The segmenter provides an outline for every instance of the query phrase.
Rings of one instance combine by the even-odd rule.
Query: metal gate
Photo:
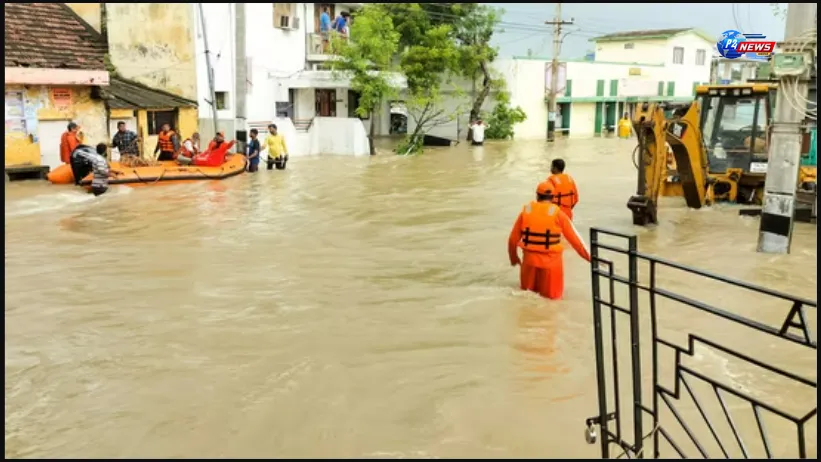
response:
[[[599,414],[586,420],[587,443],[600,444],[601,457],[656,458],[695,457],[752,458],[767,457],[812,458],[816,455],[817,431],[817,341],[809,326],[816,326],[817,303],[640,253],[637,248],[637,237],[594,228],[591,233],[593,315]],[[698,298],[681,293],[695,285],[682,282],[690,277],[701,291]],[[749,298],[721,296],[735,290],[755,295],[756,303],[749,303]],[[718,292],[721,303],[710,304],[698,300]],[[615,261],[626,261],[626,274],[618,273]],[[753,319],[747,312],[755,311],[771,322]],[[735,303],[742,309],[733,310],[716,306]],[[720,285],[723,289],[709,293],[707,285]],[[675,278],[660,275],[666,271],[677,272]],[[815,276],[817,268],[802,268]],[[709,391],[697,393],[697,386]],[[745,368],[757,371],[743,374]]]

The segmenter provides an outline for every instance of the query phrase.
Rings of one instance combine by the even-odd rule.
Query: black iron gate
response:
[[[599,443],[603,459],[618,454],[629,458],[712,457],[734,458],[783,457],[814,458],[817,430],[807,429],[809,424],[817,424],[817,341],[810,328],[815,322],[817,303],[640,253],[634,236],[593,228],[591,234],[593,312],[599,413],[586,421],[587,443]],[[663,269],[679,272],[675,279],[666,279],[667,286],[692,287],[680,281],[686,277],[735,290],[754,294],[767,318],[777,317],[776,325],[709,304],[663,286],[665,281],[658,273]],[[736,367],[754,368],[757,372],[734,382],[729,368],[731,359]],[[774,438],[767,430],[775,427],[765,424],[765,414],[775,417],[786,432]],[[629,349],[619,351],[619,319],[628,327]],[[615,267],[616,258],[627,260],[627,275],[619,274]],[[680,326],[667,328],[659,318],[661,313]],[[707,390],[712,406],[695,390],[697,385]],[[717,327],[718,333],[712,336],[703,333],[704,327]],[[673,383],[668,386],[662,378],[666,366]],[[742,336],[728,335],[729,326],[741,330]],[[665,351],[673,359],[665,362],[659,359]],[[736,418],[741,410],[749,414],[746,420]],[[759,392],[750,392],[749,385],[761,385]],[[781,357],[776,359],[762,359],[763,353]],[[727,346],[740,341],[747,347]],[[677,304],[675,311],[661,306]],[[816,268],[803,268],[814,276]],[[702,358],[698,366],[687,363]],[[739,404],[735,407],[728,404],[730,399]],[[702,325],[693,317],[701,315]],[[683,337],[678,343],[670,337]],[[747,301],[743,307],[753,309]]]

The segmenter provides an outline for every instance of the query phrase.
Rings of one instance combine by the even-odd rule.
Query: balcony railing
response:
[[[339,39],[348,40],[347,36],[343,36],[333,31],[323,38],[323,34],[313,33],[307,35],[308,44],[307,45],[307,54],[312,55],[332,56],[335,54],[333,49],[334,41]]]

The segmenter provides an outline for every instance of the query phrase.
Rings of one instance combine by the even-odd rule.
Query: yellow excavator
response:
[[[764,84],[746,84],[742,85],[714,85],[697,87],[695,101],[686,104],[642,103],[634,112],[632,124],[639,142],[634,153],[634,163],[638,169],[637,193],[627,202],[635,225],[658,224],[658,199],[662,196],[683,196],[688,206],[695,209],[720,201],[760,205],[762,200],[767,167],[769,136],[768,123],[771,119],[776,86]],[[801,167],[800,187],[815,192],[816,166]]]

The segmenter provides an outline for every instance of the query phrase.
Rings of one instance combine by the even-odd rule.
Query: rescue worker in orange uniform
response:
[[[158,152],[159,154],[156,159],[159,161],[170,161],[175,159],[180,148],[177,134],[171,129],[168,123],[162,125],[161,130],[158,134],[158,141],[154,151],[155,156]]]
[[[564,212],[552,201],[556,190],[551,182],[545,181],[538,185],[536,191],[536,200],[524,206],[511,230],[508,242],[508,252],[511,266],[520,265],[520,289],[536,292],[548,299],[560,299],[563,294],[564,279],[562,254],[563,250],[562,237],[585,261],[590,261],[590,255],[582,238]],[[517,248],[522,248],[523,255],[520,261]]]
[[[562,210],[568,218],[573,219],[573,209],[577,204],[579,200],[579,195],[577,187],[574,180],[569,175],[564,173],[565,167],[565,163],[563,159],[554,159],[551,164],[551,174],[547,179],[554,187],[555,192],[553,199],[553,203],[560,206]]]
[[[60,144],[60,157],[62,162],[69,165],[71,161],[71,155],[76,148],[81,144],[82,136],[79,125],[73,122],[70,122],[67,127],[67,131],[62,134]]]

